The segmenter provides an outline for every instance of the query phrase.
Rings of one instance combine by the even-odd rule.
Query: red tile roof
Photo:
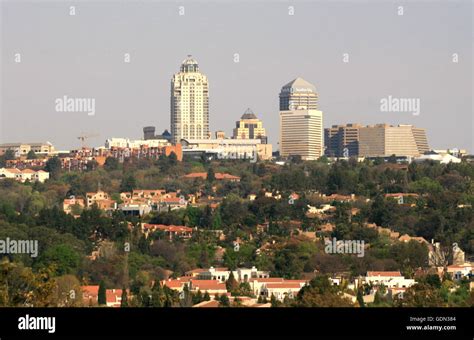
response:
[[[87,286],[81,286],[81,288],[84,294],[94,295],[98,295],[99,285],[89,285]]]
[[[144,228],[146,229],[161,230],[171,232],[193,232],[193,229],[189,227],[183,226],[170,225],[156,224],[144,224]]]
[[[252,278],[248,280],[251,282],[257,281],[261,283],[272,282],[284,282],[284,279],[282,278]]]
[[[185,283],[184,281],[176,280],[165,280],[167,281],[163,281],[163,284],[169,288],[173,289],[174,288],[182,288]]]
[[[270,283],[266,284],[266,287],[270,289],[280,289],[301,288],[301,285],[298,283],[284,282],[282,283]]]
[[[240,177],[232,175],[225,173],[216,173],[215,176],[216,179],[219,180],[225,179],[236,180],[240,180]]]
[[[398,271],[369,271],[368,273],[367,271],[367,276],[382,276],[386,277],[391,276],[398,276],[396,277],[402,276],[400,272]]]
[[[166,197],[162,199],[162,202],[167,203],[178,203],[185,204],[186,202],[184,199],[182,203],[181,200],[181,198],[177,197]]]
[[[186,274],[199,273],[207,271],[207,269],[197,268],[186,272]]]
[[[215,173],[215,178],[218,180],[226,180],[224,179],[233,180],[240,180],[240,177],[232,175],[225,173]],[[195,173],[191,173],[184,176],[184,178],[192,179],[195,178],[207,179],[207,173],[203,172],[197,172]]]
[[[419,195],[415,193],[388,193],[384,195],[386,196],[384,197],[398,197],[402,196],[407,197],[419,197]]]
[[[122,293],[122,289],[107,289],[106,292],[106,302],[109,303],[115,303],[119,302],[116,300],[121,299]]]
[[[11,173],[21,173],[21,171],[16,168],[6,168],[5,170]]]
[[[226,286],[225,283],[222,283],[216,280],[191,280],[191,285],[194,291],[195,290],[199,290],[203,291],[210,290],[226,290]]]

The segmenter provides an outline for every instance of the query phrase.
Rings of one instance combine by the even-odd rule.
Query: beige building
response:
[[[265,144],[267,139],[266,131],[261,120],[257,118],[250,108],[245,111],[240,120],[236,122],[236,128],[233,129],[233,139],[261,139]]]
[[[49,173],[43,170],[36,171],[31,169],[25,169],[21,170],[14,168],[0,168],[0,178],[11,178],[17,181],[22,182],[30,181],[31,182],[40,182],[42,183],[48,179],[49,179]]]
[[[280,153],[281,157],[299,156],[304,160],[315,160],[322,156],[324,151],[323,117],[323,113],[317,110],[317,103],[318,97],[315,86],[301,78],[297,78],[283,86],[279,95],[280,101]]]
[[[388,157],[392,155],[401,156],[417,157],[429,150],[425,129],[413,127],[412,125],[402,125],[394,126],[386,124],[378,124],[359,128],[359,155],[365,157]]]
[[[133,140],[126,138],[112,138],[106,139],[104,147],[107,149],[114,148],[123,148],[138,149],[143,146],[152,147],[160,147],[167,146],[171,145],[168,140],[164,139],[159,139],[137,140]]]
[[[38,143],[8,143],[0,144],[0,156],[5,154],[7,150],[11,150],[15,153],[15,157],[26,156],[30,150],[36,153],[41,153],[50,154],[55,150],[53,145],[49,142],[40,142]]]
[[[324,151],[323,132],[323,112],[316,110],[295,110],[291,111],[280,111],[280,153],[281,157],[300,156],[302,160],[315,160],[322,156]]]
[[[267,160],[272,158],[272,144],[263,144],[260,139],[218,139],[183,139],[181,143],[183,147],[183,155],[199,152],[208,153],[213,153],[217,154],[217,157],[221,159],[255,159],[255,155],[261,160]]]
[[[181,139],[204,139],[210,137],[209,130],[209,90],[208,79],[204,74],[200,72],[197,61],[189,55],[182,63],[180,71],[173,76],[171,83],[171,131],[173,143],[179,143]]]
[[[110,199],[109,194],[101,190],[96,191],[98,192],[90,192],[86,193],[86,205],[87,207],[91,207],[94,204],[99,202],[100,201],[108,200]]]
[[[318,97],[315,86],[314,85],[299,77],[298,77],[282,87],[279,97],[280,101],[280,111],[290,111],[299,108],[304,108],[310,110],[316,110],[318,109],[317,105]]]

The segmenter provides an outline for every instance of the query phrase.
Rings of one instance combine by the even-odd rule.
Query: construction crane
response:
[[[100,135],[96,133],[88,134],[82,133],[81,135],[76,138],[81,141],[81,145],[82,149],[87,148],[86,141],[87,139],[97,137]]]

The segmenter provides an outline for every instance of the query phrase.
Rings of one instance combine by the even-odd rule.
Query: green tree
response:
[[[15,152],[11,149],[10,149],[6,150],[6,151],[4,155],[5,160],[12,160],[16,158],[15,156]]]
[[[53,264],[56,266],[56,271],[55,271],[57,275],[74,274],[77,270],[81,262],[81,257],[79,253],[73,249],[70,245],[64,244],[57,244],[49,248],[43,253],[39,259],[39,264],[42,266]]]
[[[226,282],[226,290],[232,293],[237,292],[239,285],[233,274],[233,271],[231,271],[229,276]]]
[[[170,166],[174,166],[177,165],[178,161],[177,156],[174,152],[171,152],[168,157],[168,161]]]
[[[363,293],[361,288],[360,286],[357,292],[357,300],[359,304],[360,307],[365,307],[365,303],[363,297]]]
[[[0,261],[0,307],[22,307],[26,306],[41,307],[47,307],[54,306],[54,292],[56,284],[51,278],[51,272],[50,267],[43,268],[37,273],[33,272],[31,268],[25,266],[21,263],[10,262],[6,257]]]
[[[227,295],[226,294],[222,294],[219,298],[219,307],[230,307],[230,301]]]
[[[277,307],[281,306],[281,302],[277,300],[277,298],[273,295],[275,294],[272,294],[270,299],[271,307]]]
[[[111,156],[107,157],[104,164],[104,168],[109,171],[118,170],[120,164],[118,159],[114,157],[109,157]]]
[[[439,290],[432,287],[432,286],[423,283],[419,283],[412,286],[405,291],[402,298],[397,296],[394,300],[394,305],[398,307],[442,307],[444,304]]]
[[[38,158],[36,154],[33,150],[30,150],[27,155],[27,159],[31,160],[36,159]]]
[[[106,305],[106,288],[105,283],[104,281],[100,281],[99,285],[98,294],[98,304],[101,305]]]
[[[128,300],[127,291],[125,287],[122,290],[121,303],[121,307],[128,307]]]
[[[353,306],[352,302],[341,294],[340,288],[332,285],[327,276],[317,276],[310,281],[309,285],[303,287],[299,292],[296,299],[296,305],[300,307],[349,307]]]
[[[433,287],[438,289],[441,288],[441,281],[439,275],[435,274],[430,274],[425,277],[425,282],[429,285]]]
[[[209,293],[206,291],[203,297],[203,301],[210,301],[211,298],[210,297]]]
[[[50,173],[51,178],[52,178],[56,179],[58,176],[61,170],[62,165],[61,164],[61,160],[56,156],[53,157],[47,160],[45,167],[45,171]]]
[[[127,174],[122,180],[120,187],[120,191],[123,192],[130,192],[137,187],[137,183],[135,178],[133,174]]]
[[[215,173],[213,168],[211,167],[210,166],[207,173],[207,177],[206,179],[207,181],[212,183],[213,182],[214,182],[216,178],[215,177]]]

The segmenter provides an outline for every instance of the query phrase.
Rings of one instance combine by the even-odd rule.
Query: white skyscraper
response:
[[[171,130],[173,143],[179,143],[181,139],[206,139],[210,137],[209,132],[209,94],[207,77],[199,71],[198,63],[189,55],[182,63],[180,71],[173,76],[171,83]]]
[[[324,152],[323,113],[316,109],[318,97],[314,86],[301,78],[297,78],[283,87],[280,94],[280,155],[284,157],[299,156],[304,160],[315,160],[322,156]]]

